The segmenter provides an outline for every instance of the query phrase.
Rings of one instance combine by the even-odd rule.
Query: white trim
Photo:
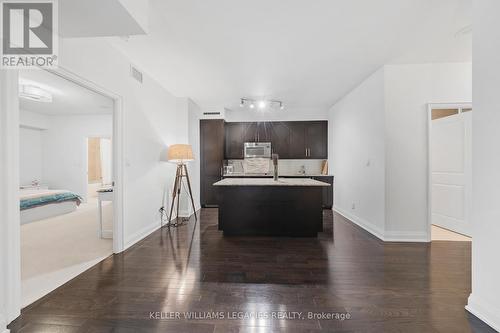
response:
[[[353,214],[348,213],[336,206],[334,206],[333,210],[347,219],[358,226],[385,242],[427,242],[427,232],[406,232],[386,231],[377,226],[376,225]]]
[[[465,309],[500,333],[500,308],[496,308],[491,304],[481,299],[478,299],[471,293],[468,299],[468,303],[465,307]]]
[[[368,232],[372,234],[381,240],[384,241],[384,231],[374,224],[359,217],[353,214],[351,214],[341,209],[337,206],[334,205],[333,210],[347,219],[351,222],[355,224]]]
[[[18,70],[1,70],[0,75],[0,162],[2,166],[0,170],[0,188],[2,200],[0,212],[0,221],[7,221],[0,235],[0,247],[4,246],[0,253],[5,259],[5,269],[1,270],[0,285],[0,295],[5,295],[5,304],[0,304],[0,309],[5,307],[5,320],[9,323],[20,315],[21,304],[20,243],[19,182],[19,143],[19,109],[18,86]],[[123,230],[124,226],[123,209],[123,193],[124,189],[123,162],[123,102],[120,96],[59,66],[58,70],[47,70],[47,71],[101,94],[114,99],[113,126],[113,145],[114,157],[113,172],[115,184],[114,193],[114,226],[113,249],[114,253],[118,253],[124,250]],[[3,112],[7,109],[11,112]]]
[[[5,327],[7,327],[6,319],[5,321],[5,319],[0,312],[0,332],[3,333],[8,333],[11,331]]]
[[[123,101],[121,96],[102,87],[93,82],[86,79],[60,66],[55,70],[47,70],[50,72],[95,92],[110,98],[114,100],[113,119],[113,135],[112,139],[113,149],[113,180],[115,183],[114,189],[113,212],[113,253],[119,253],[124,251],[124,216],[123,212],[124,206],[124,155],[124,149],[123,106]]]
[[[3,267],[0,271],[0,310],[6,312],[0,314],[5,322],[9,323],[20,315],[21,289],[21,283],[20,266],[21,262],[20,251],[20,222],[19,199],[19,123],[18,76],[18,70],[0,70],[0,193],[0,263]]]
[[[158,220],[141,229],[126,240],[124,250],[126,250],[132,246],[145,238],[157,230],[160,229],[160,220]]]
[[[410,232],[390,231],[386,231],[384,237],[384,241],[389,242],[428,242],[427,236],[427,232]]]
[[[432,208],[432,172],[431,168],[432,162],[431,146],[432,140],[431,130],[432,124],[432,109],[459,109],[460,114],[462,109],[469,108],[473,107],[471,102],[458,102],[454,103],[428,103],[427,106],[427,171],[427,222],[427,233],[426,237],[427,243],[431,241]]]

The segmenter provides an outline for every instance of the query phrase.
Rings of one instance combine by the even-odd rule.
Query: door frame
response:
[[[431,233],[432,225],[432,167],[431,169],[432,161],[432,153],[431,149],[432,141],[432,109],[459,109],[459,113],[461,113],[461,109],[473,108],[472,102],[456,102],[454,103],[428,103],[427,106],[427,210],[427,243],[432,241]]]
[[[89,145],[89,139],[92,138],[97,138],[101,139],[105,138],[106,139],[110,139],[112,144],[112,149],[113,147],[113,137],[108,135],[98,134],[94,134],[90,135],[87,135],[85,139],[85,159],[84,157],[85,163],[85,167],[86,171],[85,176],[85,182],[87,190],[87,194],[88,196],[88,189],[89,181],[88,183],[89,163],[88,157]],[[112,154],[112,159],[111,163],[112,167],[112,172],[114,171],[113,166],[114,168],[114,154]],[[88,201],[88,197],[87,196],[87,201]],[[114,177],[112,177],[113,179],[114,181]]]
[[[124,170],[123,141],[123,102],[121,96],[104,88],[99,85],[80,76],[60,66],[54,70],[51,69],[47,71],[58,76],[111,99],[114,101],[113,114],[113,132],[112,136],[113,158],[113,179],[114,183],[113,212],[113,253],[121,253],[124,249],[124,238],[123,207],[123,184],[124,178],[123,174]]]
[[[21,276],[20,272],[21,260],[20,235],[19,190],[19,101],[18,93],[19,71],[14,69],[0,70],[0,130],[0,184],[4,188],[0,188],[0,242],[0,263],[6,269],[0,270],[0,332],[3,332],[6,326],[20,315],[21,305]],[[121,253],[124,249],[124,151],[123,97],[60,66],[56,69],[37,69],[47,71],[95,92],[110,98],[114,101],[113,114],[113,178],[114,182],[113,225],[114,230],[113,241],[113,253]]]

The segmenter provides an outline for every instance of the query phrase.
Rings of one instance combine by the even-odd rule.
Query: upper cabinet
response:
[[[290,146],[289,159],[306,159],[308,156],[307,152],[306,135],[306,122],[287,122],[290,129]]]
[[[245,139],[244,135],[246,132],[246,128],[245,123],[233,122],[235,123],[225,123],[225,159],[244,159],[244,145]]]
[[[299,122],[289,122],[290,134],[290,159],[328,159],[328,121],[301,121]]]
[[[294,121],[290,122],[230,122],[225,124],[225,159],[243,159],[243,147],[245,142],[271,142],[273,153],[278,154],[280,159],[326,159],[328,154],[328,121]]]
[[[273,154],[278,154],[280,159],[289,159],[291,155],[290,154],[290,147],[291,131],[288,123],[282,122],[271,122],[269,126],[271,139],[270,138],[272,150]]]
[[[313,122],[307,122],[305,127],[305,131],[307,154],[306,158],[313,159],[328,159],[328,121],[315,121]]]

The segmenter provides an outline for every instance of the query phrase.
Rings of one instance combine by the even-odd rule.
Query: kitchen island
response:
[[[304,237],[316,237],[318,232],[322,231],[322,189],[330,184],[307,178],[280,178],[276,181],[271,178],[227,178],[213,184],[219,193],[219,228],[226,236],[281,236]]]

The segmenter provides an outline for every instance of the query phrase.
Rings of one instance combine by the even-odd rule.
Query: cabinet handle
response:
[[[305,148],[305,155],[307,158],[307,148]]]

